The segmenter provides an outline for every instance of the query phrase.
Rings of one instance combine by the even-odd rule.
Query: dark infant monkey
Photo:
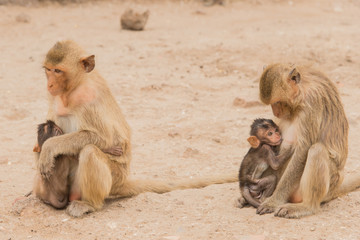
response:
[[[277,125],[270,119],[262,119],[256,119],[251,126],[250,137],[247,139],[251,146],[248,152],[245,156],[241,164],[239,172],[239,181],[241,196],[238,200],[238,207],[242,208],[246,205],[249,204],[257,208],[267,197],[271,196],[277,184],[278,179],[275,173],[283,163],[286,158],[285,155],[279,155],[280,145],[282,141],[281,134]],[[265,170],[267,174],[264,174]]]

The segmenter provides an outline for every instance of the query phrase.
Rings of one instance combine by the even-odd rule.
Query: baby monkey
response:
[[[64,208],[67,204],[69,200],[77,200],[69,198],[70,188],[70,182],[74,181],[72,178],[73,173],[70,173],[70,169],[72,169],[72,165],[75,164],[76,158],[69,156],[65,156],[61,155],[56,157],[54,169],[56,169],[51,177],[51,182],[47,179],[43,179],[38,173],[36,177],[36,181],[43,181],[42,187],[34,189],[35,194],[46,203],[51,205],[57,208]],[[51,120],[47,120],[47,122],[38,125],[38,130],[37,143],[32,151],[40,153],[43,145],[46,140],[52,137],[59,136],[63,134],[62,129],[58,126]],[[121,156],[123,153],[121,146],[115,146],[110,148],[101,150],[105,153],[117,156]],[[82,198],[79,195],[78,198]]]
[[[270,119],[262,119],[256,119],[251,126],[250,137],[247,139],[251,146],[248,152],[245,156],[241,164],[239,172],[239,177],[240,191],[242,195],[238,200],[238,207],[243,208],[247,203],[257,208],[267,197],[271,196],[277,184],[278,179],[275,173],[284,161],[285,157],[278,156],[281,142],[282,142],[281,134],[277,125]]]
[[[47,120],[47,122],[38,125],[38,135],[37,139],[38,143],[37,143],[32,151],[40,153],[41,152],[41,148],[44,143],[48,138],[61,135],[63,134],[63,130],[52,121],[51,120]],[[106,153],[117,156],[121,156],[123,153],[122,148],[119,146],[115,146],[110,148],[104,149],[101,150],[105,153]]]

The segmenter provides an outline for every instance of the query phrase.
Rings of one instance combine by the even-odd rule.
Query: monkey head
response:
[[[260,98],[263,103],[268,105],[269,104],[271,105],[274,116],[285,119],[291,117],[295,108],[299,105],[299,101],[301,78],[300,72],[296,68],[291,65],[281,64],[274,64],[265,68],[260,79]]]
[[[37,138],[38,142],[35,146],[33,150],[33,152],[37,152],[40,153],[41,151],[42,146],[47,139],[52,137],[62,135],[63,133],[62,129],[58,126],[52,121],[51,120],[47,120],[47,122],[38,125],[38,136]]]
[[[90,72],[94,69],[95,65],[95,55],[86,56],[84,51],[73,41],[63,41],[61,42],[57,42],[48,52],[45,59],[44,63],[44,67],[47,79],[47,88],[49,93],[53,96],[57,96],[70,91],[74,89],[80,82],[83,78],[82,75]]]
[[[252,148],[257,148],[263,144],[266,144],[272,146],[277,146],[281,144],[282,140],[280,132],[278,127],[271,119],[267,119],[259,118],[261,119],[256,119],[251,126],[250,135],[251,136],[247,139],[250,144]]]

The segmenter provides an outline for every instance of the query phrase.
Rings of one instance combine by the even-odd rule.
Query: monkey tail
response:
[[[324,202],[327,202],[338,197],[342,196],[359,188],[360,188],[360,175],[358,174],[356,175],[355,175],[345,178],[343,182],[339,187],[338,189],[334,191],[331,195],[326,198],[325,198]]]
[[[137,195],[141,193],[148,192],[152,192],[161,194],[175,190],[197,188],[202,188],[214,184],[219,184],[237,182],[238,180],[238,173],[234,173],[234,174],[213,176],[209,177],[201,177],[185,179],[175,180],[159,180],[137,179],[128,179],[121,187],[118,191],[111,193],[117,197],[129,197]]]

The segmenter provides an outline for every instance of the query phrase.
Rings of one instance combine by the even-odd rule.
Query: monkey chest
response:
[[[265,161],[262,161],[258,164],[257,164],[253,172],[252,177],[254,179],[261,178],[263,173],[267,170],[269,166]]]
[[[56,124],[62,129],[64,133],[68,133],[75,132],[79,130],[79,126],[77,118],[73,115],[69,115],[65,116],[58,116],[55,121]]]

